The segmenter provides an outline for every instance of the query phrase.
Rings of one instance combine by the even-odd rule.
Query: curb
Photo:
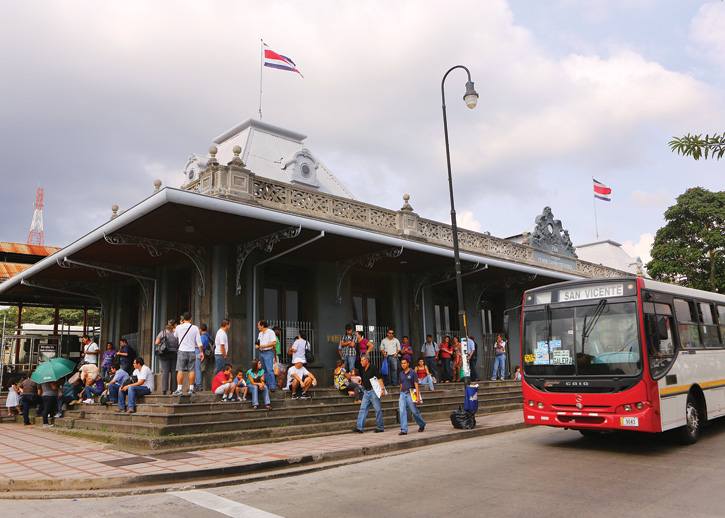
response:
[[[312,472],[326,467],[321,464],[339,462],[352,459],[369,460],[378,456],[421,447],[505,432],[528,427],[524,422],[510,424],[476,428],[472,430],[459,430],[449,433],[432,437],[422,437],[398,443],[394,442],[372,446],[364,446],[333,452],[252,463],[201,470],[171,473],[99,478],[48,479],[36,480],[11,479],[0,482],[0,499],[29,499],[80,498],[162,492],[187,489],[195,481],[194,488],[209,487],[239,483],[238,478],[283,469],[309,466],[304,472]],[[234,478],[225,482],[205,481],[205,479]],[[156,486],[144,490],[143,486]],[[14,492],[25,492],[19,495]],[[56,493],[41,493],[51,491]]]

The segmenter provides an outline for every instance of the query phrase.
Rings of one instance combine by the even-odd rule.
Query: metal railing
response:
[[[297,338],[298,334],[301,332],[305,335],[306,339],[310,344],[312,352],[316,355],[316,360],[319,361],[318,354],[318,348],[316,347],[315,332],[311,322],[268,320],[269,328],[279,327],[281,331],[279,336],[281,348],[281,354],[277,356],[281,363],[289,364],[291,359],[288,353],[288,350]]]

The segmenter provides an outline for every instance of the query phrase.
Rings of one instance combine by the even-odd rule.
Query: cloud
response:
[[[690,48],[694,55],[700,57],[710,60],[721,65],[725,65],[725,31],[722,30],[725,25],[725,7],[721,1],[706,3],[701,6],[690,24],[690,33],[693,44]]]
[[[474,231],[481,231],[481,226],[480,222],[476,220],[472,212],[470,211],[465,211],[457,215],[457,225],[461,228],[463,228]]]
[[[663,189],[659,189],[655,192],[650,192],[638,189],[631,193],[630,198],[632,202],[642,209],[657,209],[674,204],[675,200],[670,194]]]
[[[632,240],[626,241],[622,244],[622,248],[632,257],[640,257],[645,264],[652,260],[650,253],[654,242],[654,236],[650,233],[644,233],[639,237],[639,241],[635,244]]]

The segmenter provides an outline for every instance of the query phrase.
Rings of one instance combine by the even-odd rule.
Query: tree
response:
[[[27,323],[43,325],[50,325],[54,324],[55,308],[23,307],[22,322]],[[75,309],[61,309],[59,312],[59,317],[63,324],[77,326],[83,324],[83,310]],[[5,318],[6,328],[13,328],[17,325],[18,313],[18,306],[12,306],[0,311],[0,327]],[[98,312],[94,310],[89,310],[87,316],[87,322],[89,326],[98,323]]]
[[[677,203],[667,209],[664,215],[667,223],[657,231],[651,253],[652,259],[647,265],[648,272],[654,279],[666,282],[675,282],[682,285],[709,291],[725,292],[725,192],[712,192],[699,186],[688,190],[677,198]]]
[[[696,161],[704,156],[705,160],[709,156],[718,160],[725,155],[725,132],[721,135],[716,134],[706,135],[703,140],[702,135],[690,135],[689,133],[685,136],[679,138],[675,137],[669,143],[672,151],[685,156],[692,156]]]

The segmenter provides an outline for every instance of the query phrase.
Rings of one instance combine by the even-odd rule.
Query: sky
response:
[[[0,192],[1,241],[27,242],[37,187],[44,188],[44,244],[63,247],[109,220],[114,203],[125,210],[151,194],[157,177],[165,186],[180,187],[187,158],[193,153],[206,153],[214,138],[247,118],[258,118],[260,95],[260,42],[293,59],[304,76],[266,68],[263,72],[262,120],[307,135],[307,147],[362,201],[398,210],[406,192],[420,217],[450,222],[440,84],[447,69],[460,64],[467,66],[480,96],[477,108],[469,110],[462,101],[467,74],[453,70],[445,82],[454,189],[459,226],[505,238],[532,229],[535,217],[548,205],[578,245],[605,238],[621,243],[630,254],[648,260],[653,235],[664,223],[663,214],[688,187],[725,190],[724,162],[692,160],[672,153],[667,143],[676,135],[725,131],[725,3],[720,1],[640,0],[460,0],[273,1],[22,1],[0,0],[0,146],[2,185]],[[593,201],[592,177],[612,188],[611,202]]]

